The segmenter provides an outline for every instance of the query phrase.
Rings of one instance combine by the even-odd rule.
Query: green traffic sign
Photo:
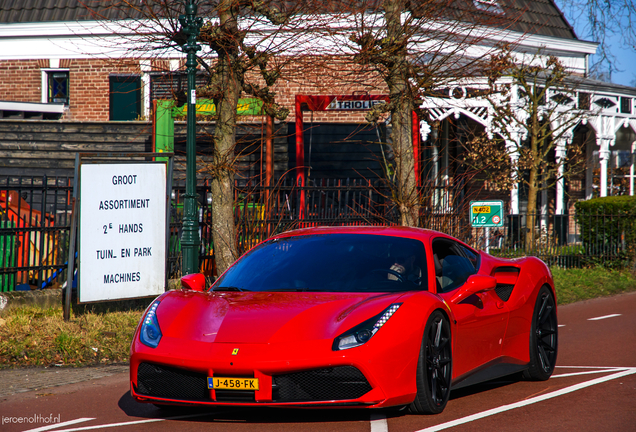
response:
[[[476,227],[502,227],[504,224],[503,201],[499,200],[494,200],[490,201],[470,201],[470,216],[471,226]]]

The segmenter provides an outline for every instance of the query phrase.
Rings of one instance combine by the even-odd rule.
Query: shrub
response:
[[[581,229],[581,240],[587,254],[589,255],[608,258],[608,256],[615,257],[611,260],[618,266],[625,266],[633,261],[636,250],[636,196],[614,196],[591,199],[587,201],[580,201],[575,204],[576,212],[576,219]]]

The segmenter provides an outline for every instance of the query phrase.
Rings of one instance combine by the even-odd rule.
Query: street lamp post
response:
[[[196,58],[196,52],[202,48],[196,43],[202,23],[202,18],[197,16],[197,6],[193,0],[187,0],[185,7],[185,15],[180,15],[179,20],[183,32],[187,37],[187,41],[182,47],[187,56],[186,66],[187,70],[187,128],[186,151],[186,191],[184,199],[184,205],[183,228],[181,240],[182,252],[182,273],[186,275],[198,272],[198,250],[200,245],[198,219],[196,185],[196,91],[195,76],[197,63]]]

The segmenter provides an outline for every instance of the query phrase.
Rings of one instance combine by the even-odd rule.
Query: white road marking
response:
[[[626,368],[610,368],[606,369],[596,369],[591,371],[579,372],[567,373],[556,375],[552,375],[551,378],[558,378],[574,376],[590,374],[606,373],[613,372],[621,371],[625,369]]]
[[[25,431],[23,432],[41,432],[59,428],[60,427],[69,426],[75,424],[92,420],[96,418],[79,418],[77,419],[68,421],[49,425]]]
[[[91,426],[87,426],[83,427],[69,429],[57,430],[54,432],[60,432],[83,431],[99,429],[114,427],[133,425],[140,424],[164,421],[166,419],[151,419],[149,420],[143,420],[127,422],[107,424]]]
[[[621,316],[623,314],[609,314],[611,315],[602,316],[588,319],[589,321],[593,321],[605,319],[615,317]]]
[[[388,425],[385,414],[372,412],[370,416],[370,428],[371,432],[388,432]]]
[[[149,423],[157,422],[161,422],[167,420],[177,420],[187,418],[207,416],[219,413],[202,413],[200,414],[195,414],[179,416],[165,418],[142,420],[126,422],[115,423],[98,425],[67,429],[59,430],[54,431],[56,432],[70,432],[92,430],[115,427]]]
[[[556,368],[571,369],[601,369],[624,370],[629,368],[627,367],[621,367],[601,366],[558,366],[558,365],[554,367]]]
[[[636,373],[636,368],[621,368],[621,371],[613,374],[574,385],[552,392],[514,403],[495,408],[458,419],[437,425],[417,431],[418,432],[432,432],[441,430],[467,423],[507,411],[536,403],[576,391],[581,389]]]

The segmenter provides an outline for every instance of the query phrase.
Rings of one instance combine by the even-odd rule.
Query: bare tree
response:
[[[366,117],[369,122],[376,122],[384,115],[389,115],[391,127],[391,138],[395,159],[392,187],[392,198],[400,212],[400,225],[419,226],[422,195],[418,189],[413,148],[413,112],[418,109],[418,101],[422,96],[435,94],[438,89],[452,85],[462,79],[481,73],[484,55],[492,50],[485,44],[478,49],[478,45],[494,35],[493,27],[504,28],[515,22],[514,12],[505,20],[492,14],[484,14],[467,4],[452,0],[427,0],[415,2],[404,0],[368,0],[340,7],[348,24],[333,33],[340,38],[342,50],[346,55],[352,55],[355,62],[383,78],[391,102],[375,105]]]
[[[287,117],[289,110],[277,104],[273,87],[292,58],[279,56],[282,52],[300,57],[302,53],[296,41],[307,28],[304,21],[299,18],[298,9],[302,4],[264,0],[199,0],[197,13],[204,19],[198,40],[204,47],[197,54],[197,62],[208,82],[197,90],[197,96],[213,99],[216,107],[212,162],[198,168],[211,174],[212,214],[212,233],[217,271],[222,272],[230,266],[238,256],[234,215],[234,180],[237,157],[235,153],[238,102],[240,97],[251,96],[263,100],[263,114],[282,120]],[[111,6],[120,9],[132,19],[123,23],[135,44],[131,45],[131,53],[140,52],[147,56],[154,51],[159,56],[173,56],[186,41],[178,20],[184,5],[183,0],[119,0]],[[308,2],[303,2],[303,12],[308,15],[310,10]],[[181,103],[185,99],[182,93],[174,96]]]
[[[620,61],[617,57],[612,45],[617,43],[621,47],[636,52],[636,3],[632,0],[618,0],[614,1],[600,0],[557,0],[558,5],[573,22],[579,23],[578,27],[584,29],[583,33],[577,36],[594,40],[600,44],[594,57],[595,61],[591,69],[592,74],[597,78],[611,82],[613,72],[620,72],[619,65]]]
[[[557,58],[551,56],[543,59],[538,54],[525,62],[515,61],[508,52],[490,57],[494,68],[488,69],[489,89],[487,96],[492,112],[492,132],[498,134],[500,138],[483,136],[474,138],[467,146],[466,162],[488,175],[495,188],[510,191],[516,183],[526,185],[528,195],[527,214],[527,230],[525,236],[526,247],[534,246],[538,196],[540,192],[554,187],[556,183],[580,173],[584,167],[583,148],[572,144],[573,130],[590,113],[579,108],[574,87],[575,83]]]
[[[270,7],[262,1],[228,0],[220,0],[213,10],[216,19],[208,21],[201,30],[200,40],[207,44],[216,54],[216,63],[210,67],[206,65],[210,78],[208,86],[201,91],[203,95],[211,97],[215,102],[217,109],[217,114],[214,140],[213,177],[211,184],[212,202],[212,224],[216,263],[219,273],[228,268],[238,256],[236,244],[233,207],[234,203],[234,152],[236,132],[236,113],[239,97],[243,94],[255,96],[265,101],[265,112],[282,120],[287,117],[288,110],[280,107],[274,102],[274,93],[270,90],[280,74],[280,70],[271,67],[272,52],[264,48],[262,40],[247,41],[248,29],[238,23],[241,15],[249,14],[253,25],[265,18],[276,26],[282,26],[288,19],[288,15],[276,7]],[[248,81],[248,73],[256,68],[260,73],[265,85]]]

